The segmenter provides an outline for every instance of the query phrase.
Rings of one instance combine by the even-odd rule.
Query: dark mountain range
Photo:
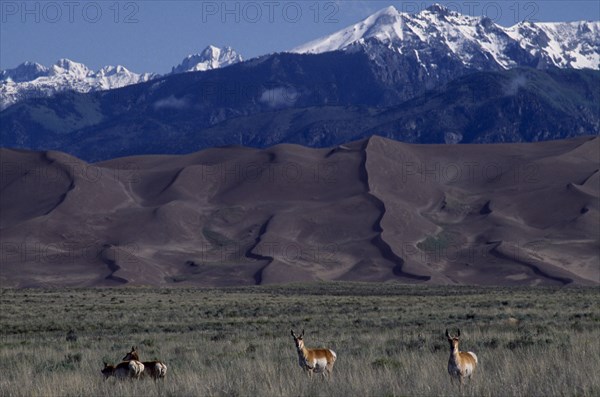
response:
[[[244,131],[245,143],[259,147],[282,142],[296,143],[319,147],[338,144],[376,134],[404,142],[425,143],[471,143],[528,142],[598,134],[600,130],[600,72],[595,71],[514,69],[502,72],[481,72],[468,75],[399,105],[381,109],[362,106],[332,106],[289,109],[237,118],[223,122],[204,131],[207,136],[224,138],[223,144],[235,141],[235,135],[227,135]],[[270,131],[267,137],[276,139],[265,141],[264,131]]]
[[[534,23],[530,21],[523,21],[511,27],[498,26],[491,18],[462,15],[439,4],[435,4],[414,14],[400,12],[392,6],[380,10],[355,24],[321,38],[311,41],[291,50],[296,53],[321,53],[338,51],[366,53],[372,62],[379,65],[386,80],[398,82],[405,81],[408,93],[417,81],[427,88],[433,88],[433,84],[455,78],[466,70],[504,70],[516,67],[592,69],[600,69],[600,21],[591,21]],[[107,66],[96,72],[79,63],[64,59],[49,68],[33,62],[26,62],[13,69],[0,70],[0,110],[30,98],[51,96],[59,92],[70,91],[85,92],[112,89],[161,77],[156,73],[135,74],[122,66]],[[172,68],[172,73],[209,70],[224,67],[241,61],[242,57],[229,47],[219,48],[209,45],[202,53],[190,55],[177,66]]]
[[[318,147],[333,145],[376,134],[403,141],[424,143],[521,142],[555,139],[600,133],[600,72],[592,70],[518,68],[504,71],[471,73],[444,84],[439,79],[434,90],[424,90],[426,84],[417,79],[412,86],[405,84],[404,78],[394,80],[363,53],[330,52],[316,55],[278,54],[207,72],[181,74],[146,83],[98,93],[69,93],[21,102],[0,113],[0,136],[3,147],[61,150],[91,162],[127,155],[161,153],[187,153],[209,147],[237,144],[260,147],[286,142]]]
[[[0,113],[0,145],[7,147],[64,151],[88,161],[98,161],[126,155],[161,153],[186,153],[209,147],[237,144],[259,147],[288,142],[317,147],[333,145],[377,134],[403,141],[424,143],[517,142],[547,140],[599,133],[600,51],[600,23],[593,21],[542,23],[523,22],[508,28],[494,24],[489,18],[464,16],[437,4],[415,14],[401,13],[393,7],[384,8],[358,23],[284,53],[267,55],[241,63],[234,52],[210,48],[202,55],[186,58],[182,69],[203,71],[172,75],[121,88],[84,94],[68,91],[46,98],[21,100]]]

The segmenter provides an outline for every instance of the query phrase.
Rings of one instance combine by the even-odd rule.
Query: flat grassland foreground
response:
[[[124,395],[267,396],[325,395],[329,396],[458,395],[489,396],[600,396],[600,295],[597,288],[507,288],[410,286],[395,284],[324,283],[320,284],[216,289],[155,289],[135,288],[117,289],[29,290],[1,289],[0,322],[0,396],[120,396]],[[136,344],[142,360],[160,359],[170,367],[165,381],[146,379],[130,381],[102,380],[102,362],[117,363]],[[307,348],[328,347],[338,354],[331,382],[318,376],[311,379],[301,370],[290,330],[306,330],[304,338]],[[472,380],[461,389],[456,383],[452,385],[447,370],[449,347],[443,331],[461,328],[460,350],[476,352],[479,363]]]

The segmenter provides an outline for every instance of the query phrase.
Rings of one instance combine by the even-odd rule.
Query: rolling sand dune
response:
[[[89,164],[62,153],[1,150],[1,283],[2,287],[148,285],[171,284],[221,286],[320,280],[396,281],[410,283],[506,285],[600,284],[600,141],[599,137],[526,144],[466,145],[410,145],[375,137],[328,149],[311,149],[294,145],[280,145],[263,150],[234,147],[211,149],[184,156],[140,156]]]

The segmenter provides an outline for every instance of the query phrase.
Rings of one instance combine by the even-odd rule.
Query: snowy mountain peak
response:
[[[442,15],[449,14],[450,10],[446,7],[438,3],[435,3],[425,9],[425,11],[427,11],[431,13],[441,14]]]
[[[388,7],[381,9],[370,16],[371,19],[373,17],[377,18],[385,15],[394,17],[400,15],[400,12],[392,5],[388,6]]]
[[[47,73],[48,69],[44,66],[38,63],[26,61],[13,69],[9,69],[0,71],[0,81],[8,81],[18,83],[18,82],[29,81],[33,80]]]
[[[93,73],[88,67],[81,63],[78,63],[68,59],[64,58],[57,61],[50,69],[50,75],[58,76],[59,75],[68,74],[73,76],[77,78],[85,78],[93,74]]]
[[[155,77],[157,75],[132,73],[123,66],[106,66],[95,72],[83,64],[64,58],[47,68],[37,63],[26,62],[13,69],[4,70],[0,72],[1,79],[0,88],[0,110],[5,108],[24,99],[35,97],[51,96],[57,93],[67,91],[86,92],[118,88],[128,85],[146,81]]]
[[[600,22],[544,23],[523,22],[508,28],[496,24],[489,18],[463,15],[438,4],[433,5],[415,14],[401,13],[392,6],[382,9],[355,24],[331,34],[292,49],[293,53],[320,53],[334,51],[364,50],[372,59],[378,58],[380,51],[393,51],[415,59],[427,73],[441,63],[459,62],[469,69],[490,70],[505,69],[521,66],[600,69]]]
[[[215,69],[231,65],[243,61],[242,57],[238,54],[230,47],[225,47],[221,48],[210,45],[199,54],[188,55],[178,66],[172,68],[171,74],[198,71],[203,71]]]
[[[128,69],[121,65],[113,66],[108,65],[102,68],[95,74],[98,76],[113,76],[118,74],[125,75],[132,75],[132,73]]]
[[[221,51],[221,49],[215,46],[211,45],[210,44],[207,48],[202,51],[201,55],[205,56],[209,58],[219,58]],[[226,50],[230,47],[225,47],[225,51]]]
[[[54,65],[61,68],[66,69],[77,68],[85,65],[82,64],[66,58],[60,58]]]
[[[310,42],[295,48],[290,52],[301,53],[320,53],[344,49],[356,43],[362,43],[370,38],[374,38],[382,42],[387,42],[403,38],[402,23],[402,18],[403,14],[398,11],[392,5],[376,12],[362,21],[325,37]]]
[[[68,91],[85,92],[105,90],[122,87],[147,81],[161,76],[153,73],[135,73],[120,65],[114,66],[105,66],[95,72],[85,65],[66,58],[62,58],[48,68],[38,63],[30,62],[25,62],[13,69],[0,70],[0,111],[22,100],[37,97],[48,97],[60,92]],[[172,68],[172,73],[181,73],[191,71],[200,71],[214,69],[230,65],[242,61],[242,57],[230,47],[221,48],[210,45],[200,53],[187,56],[180,65]]]

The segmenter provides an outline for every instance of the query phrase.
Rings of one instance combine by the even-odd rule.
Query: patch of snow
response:
[[[405,53],[415,51],[419,53],[420,62],[425,62],[424,53],[435,47],[449,57],[458,59],[468,67],[483,68],[476,63],[485,60],[495,63],[497,67],[506,69],[518,66],[522,60],[513,48],[520,47],[533,58],[538,58],[542,61],[541,65],[551,65],[563,68],[583,68],[600,69],[600,21],[578,22],[542,23],[522,22],[511,27],[503,27],[494,23],[488,18],[462,15],[437,4],[414,14],[400,13],[392,6],[383,9],[355,24],[328,35],[292,49],[292,53],[319,53],[342,50],[354,50],[363,43],[377,41],[390,50]],[[368,48],[373,51],[373,45]]]

